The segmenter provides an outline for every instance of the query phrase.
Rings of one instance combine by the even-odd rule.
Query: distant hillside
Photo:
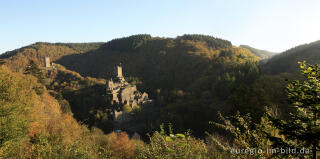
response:
[[[240,45],[240,47],[249,49],[252,53],[259,57],[259,58],[264,59],[272,57],[275,53],[273,52],[268,51],[264,50],[260,50],[249,46],[247,45]]]
[[[278,74],[284,72],[293,73],[297,73],[299,69],[298,70],[298,66],[297,62],[306,60],[308,63],[319,64],[320,64],[320,41],[316,41],[311,43],[298,46],[288,50],[280,54],[273,56],[267,63],[262,66],[262,69],[264,73],[273,74]]]

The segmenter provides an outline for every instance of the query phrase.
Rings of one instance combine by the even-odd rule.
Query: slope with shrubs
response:
[[[45,89],[40,93],[35,90],[42,86],[37,81],[37,79],[30,75],[24,75],[17,73],[12,73],[9,69],[4,66],[1,66],[0,71],[0,91],[1,113],[0,154],[1,158],[98,158],[99,145],[91,141],[93,137],[85,126],[79,125],[76,121],[70,114],[61,112],[59,103],[51,96],[48,93]]]

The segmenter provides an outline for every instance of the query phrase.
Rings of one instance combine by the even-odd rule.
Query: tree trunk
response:
[[[315,140],[313,143],[312,151],[313,155],[313,159],[317,159],[317,152],[318,140]],[[315,111],[313,112],[314,114],[315,128],[317,127],[317,112]]]
[[[315,142],[314,144],[313,142],[312,154],[313,152],[313,157],[311,158],[316,159],[317,159],[317,142]]]

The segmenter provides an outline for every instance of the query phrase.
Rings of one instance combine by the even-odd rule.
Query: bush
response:
[[[132,110],[131,106],[126,104],[126,105],[123,106],[123,111],[127,113],[130,113]]]
[[[108,144],[107,148],[111,150],[112,158],[121,159],[128,159],[135,158],[135,150],[136,148],[132,141],[129,139],[128,135],[124,132],[116,133],[112,132],[108,137]]]

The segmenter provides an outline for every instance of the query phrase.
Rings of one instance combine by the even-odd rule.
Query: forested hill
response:
[[[276,54],[273,52],[268,51],[264,50],[257,49],[247,45],[240,45],[240,47],[249,49],[249,50],[257,56],[261,58],[262,59],[266,59],[271,57]]]
[[[316,41],[311,43],[298,46],[288,50],[280,54],[274,56],[270,59],[268,61],[266,64],[262,65],[262,69],[263,73],[272,74],[277,74],[285,72],[290,73],[298,73],[298,66],[297,62],[300,61],[306,61],[309,63],[315,64],[319,64],[320,62],[320,41]]]
[[[152,37],[149,35],[141,34],[112,40],[106,43],[84,43],[80,44],[60,43],[36,43],[1,55],[1,58],[5,58],[6,63],[12,70],[19,71],[23,70],[30,58],[40,65],[44,64],[44,56],[48,56],[54,61],[64,66],[68,69],[72,70],[81,74],[81,75],[102,78],[109,78],[110,73],[115,65],[122,62],[124,66],[124,73],[128,76],[133,76],[138,77],[148,83],[152,80],[152,85],[158,88],[166,87],[171,88],[182,88],[188,85],[197,78],[206,73],[213,63],[217,64],[216,68],[229,63],[239,64],[251,61],[258,61],[260,58],[247,49],[233,46],[230,41],[225,40],[204,35],[185,35],[174,38],[164,38]]]
[[[185,35],[174,39],[168,38],[154,38],[149,35],[137,35],[113,40],[101,46],[99,49],[83,54],[65,56],[58,60],[56,62],[71,70],[78,72],[83,75],[87,76],[109,78],[111,72],[114,66],[121,62],[123,63],[125,76],[131,76],[138,77],[149,86],[160,88],[181,88],[185,87],[207,72],[214,63],[220,66],[229,63],[237,64],[244,63],[248,61],[257,61],[260,59],[247,49],[240,48],[232,46],[229,41],[217,39],[209,36],[195,35]]]

